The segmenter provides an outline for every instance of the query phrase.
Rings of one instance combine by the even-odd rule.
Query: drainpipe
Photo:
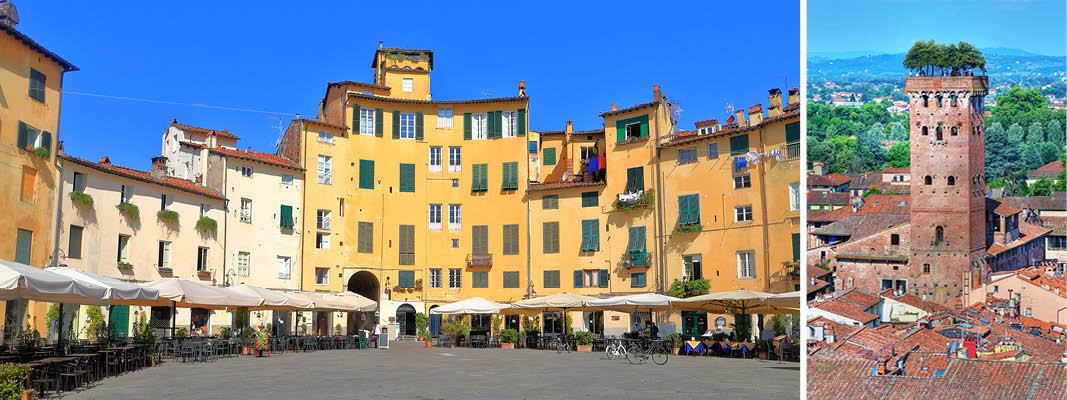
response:
[[[56,201],[56,214],[54,238],[52,245],[52,253],[51,266],[58,266],[58,248],[60,233],[62,214],[62,172],[63,168],[58,156],[61,118],[60,120],[62,105],[62,90],[65,73],[60,73],[60,94],[57,106],[57,118],[55,134],[52,145],[53,147],[52,154],[56,168],[55,183],[57,196]]]
[[[523,150],[527,172],[526,187],[526,207],[527,229],[526,241],[527,255],[526,259],[527,279],[527,291],[526,298],[532,297],[532,279],[531,275],[532,271],[531,266],[532,263],[531,258],[532,251],[531,244],[532,229],[531,202],[529,191],[529,175],[531,171],[529,158],[528,145],[530,132],[528,128],[530,119],[530,110],[529,101],[527,100],[526,116],[525,121],[527,125],[525,129],[526,133],[526,139],[523,144]],[[540,149],[540,142],[537,147]]]
[[[308,183],[307,176],[307,163],[308,158],[306,153],[307,149],[307,136],[304,130],[304,125],[302,121],[298,121],[298,132],[300,132],[302,141],[301,148],[301,164],[304,166],[305,174],[302,185],[301,202],[300,212],[304,213],[303,205],[306,204]],[[298,287],[300,291],[304,291],[304,282],[303,278],[304,266],[304,255],[305,233],[303,227],[303,219],[301,214],[301,220],[299,248],[299,269]],[[298,312],[297,320],[294,321],[293,325],[294,332],[297,325],[300,321],[299,317],[302,316],[302,312]]]
[[[226,157],[220,157],[223,164],[223,176],[224,180],[223,189],[223,208],[225,217],[223,220],[224,227],[223,242],[223,255],[224,253],[222,269],[223,277],[222,279],[224,288],[226,285],[227,260],[230,255],[227,250],[228,248],[228,221],[230,217],[228,208],[229,200],[225,193],[228,189],[228,163]],[[206,163],[209,167],[210,163],[210,151],[206,151],[205,154],[209,157]],[[207,182],[206,176],[203,180],[205,186]],[[205,175],[206,175],[207,169],[205,166],[204,171]],[[229,285],[233,285],[232,281]]]
[[[770,291],[770,263],[769,250],[770,246],[768,220],[768,213],[766,195],[767,189],[765,185],[765,168],[766,162],[760,162],[758,168],[758,172],[760,184],[760,199],[762,212],[761,213],[763,237],[763,259],[765,267],[764,276],[765,290]],[[761,121],[759,128],[759,149],[760,153],[765,153],[764,125]],[[764,323],[764,314],[757,314],[757,338],[761,337]]]
[[[657,192],[655,197],[656,201],[655,223],[656,235],[656,256],[658,265],[657,272],[657,293],[663,293],[666,287],[665,280],[665,270],[663,244],[664,230],[663,213],[664,207],[663,202],[664,194],[661,176],[660,159],[660,151],[658,147],[660,136],[659,123],[654,126],[655,135],[653,143],[653,163],[656,190]],[[664,108],[663,103],[660,103],[657,107],[657,119],[660,118],[660,110]]]

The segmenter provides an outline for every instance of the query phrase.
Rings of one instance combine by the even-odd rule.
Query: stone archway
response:
[[[368,298],[377,302],[379,301],[379,282],[376,276],[372,273],[368,271],[358,271],[349,278],[347,285],[347,290]],[[374,312],[348,312],[348,334],[354,334],[359,330],[365,330],[372,331],[374,323],[378,321],[374,316]]]
[[[414,307],[409,304],[403,304],[397,308],[396,315],[396,322],[398,326],[398,335],[407,335],[412,336],[416,335],[416,323],[415,319],[416,311]]]

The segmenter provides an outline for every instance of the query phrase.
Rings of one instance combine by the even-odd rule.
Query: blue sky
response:
[[[1067,51],[1067,3],[1063,0],[887,0],[879,1],[830,0],[809,0],[807,8],[808,52],[830,52],[871,51],[875,53],[904,53],[915,41],[933,39],[942,43],[966,41],[978,47],[1010,47],[1045,55],[1064,55]]]
[[[725,105],[728,101],[740,108],[767,101],[767,89],[799,86],[799,3],[685,5],[650,2],[628,4],[530,3],[489,3],[433,9],[410,2],[390,8],[349,1],[310,5],[291,2],[257,2],[254,6],[214,2],[135,2],[125,3],[16,1],[22,22],[17,28],[82,69],[65,76],[65,91],[290,113],[313,118],[328,81],[371,80],[370,60],[381,39],[386,46],[430,49],[435,52],[435,69],[430,77],[435,100],[516,95],[518,80],[525,80],[531,100],[530,118],[532,130],[562,129],[567,119],[575,120],[575,129],[594,129],[603,126],[598,114],[616,103],[621,107],[651,101],[653,84],[660,84],[664,93],[682,104],[681,127],[691,130],[693,121],[726,117]],[[172,118],[195,126],[230,130],[241,138],[239,146],[273,153],[280,117],[284,127],[292,116],[207,109],[189,106],[125,101],[69,94],[63,97],[60,136],[68,153],[96,161],[105,154],[115,163],[147,170],[150,157],[159,154],[161,136]]]

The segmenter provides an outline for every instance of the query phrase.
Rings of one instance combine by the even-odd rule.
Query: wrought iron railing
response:
[[[473,253],[468,255],[467,260],[467,267],[491,267],[493,263],[492,260],[492,254],[487,254]]]

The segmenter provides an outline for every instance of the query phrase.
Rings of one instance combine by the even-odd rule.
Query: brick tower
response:
[[[986,246],[985,226],[984,111],[983,101],[988,89],[988,78],[984,76],[953,76],[949,77],[910,77],[906,79],[906,91],[910,104],[911,195],[910,220],[910,249],[909,264],[904,271],[893,271],[892,286],[947,306],[956,306],[961,297],[982,279]],[[883,277],[883,289],[887,285]]]

